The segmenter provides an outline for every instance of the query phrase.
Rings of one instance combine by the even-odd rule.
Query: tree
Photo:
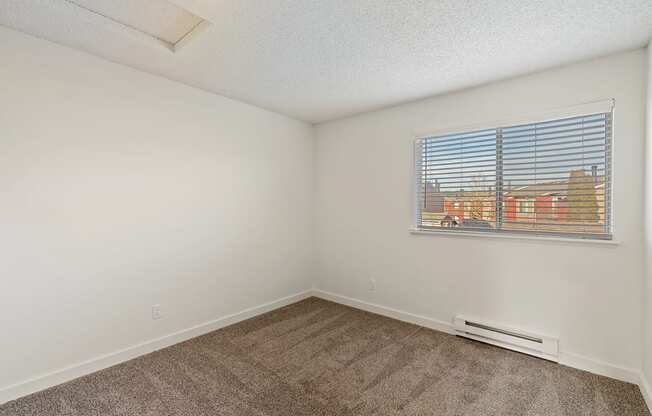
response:
[[[595,223],[599,221],[599,209],[593,177],[589,175],[583,170],[576,170],[570,172],[568,184],[568,195],[567,200],[568,204],[567,219],[570,222],[588,222]]]
[[[470,218],[481,220],[488,218],[493,218],[495,215],[494,211],[495,205],[495,197],[493,197],[491,182],[488,181],[485,175],[480,174],[471,178],[471,191],[467,192],[468,201],[470,205]]]

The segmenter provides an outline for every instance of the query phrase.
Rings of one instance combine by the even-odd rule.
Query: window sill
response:
[[[481,232],[460,231],[452,232],[448,231],[426,230],[412,228],[408,231],[412,234],[433,235],[451,237],[455,238],[460,237],[465,238],[472,238],[476,237],[494,239],[517,240],[522,240],[546,243],[565,243],[604,246],[617,246],[623,243],[617,240],[584,239],[576,238],[553,237],[539,236],[535,236],[508,234],[487,233]]]

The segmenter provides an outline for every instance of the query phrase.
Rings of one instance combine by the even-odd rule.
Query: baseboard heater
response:
[[[494,345],[534,356],[556,362],[559,360],[558,339],[552,337],[531,333],[492,322],[467,317],[462,315],[457,315],[454,320],[454,327],[456,335]]]

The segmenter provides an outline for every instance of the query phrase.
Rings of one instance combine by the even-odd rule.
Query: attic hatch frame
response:
[[[147,45],[161,48],[174,54],[178,52],[209,27],[211,23],[203,17],[196,14],[186,9],[181,8],[200,19],[200,21],[183,34],[176,42],[170,42],[144,30],[97,11],[78,3],[74,0],[64,0],[71,7],[82,10],[86,13],[89,20],[98,20],[92,23],[103,23],[107,29],[120,33]]]

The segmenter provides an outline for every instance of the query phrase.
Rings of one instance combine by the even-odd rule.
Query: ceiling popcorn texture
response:
[[[332,0],[316,1],[294,0],[175,0],[171,1],[196,17],[209,21],[211,25],[175,54],[153,42],[116,27],[112,19],[99,20],[96,14],[66,0],[0,0],[0,24],[148,72],[314,123],[322,122],[430,96],[646,45],[652,34],[652,0],[550,0],[534,2],[511,1],[407,0]],[[162,1],[138,1],[136,6],[126,0],[117,2],[116,19],[135,26],[155,25],[158,17],[147,15],[141,5],[160,2],[160,18],[173,14]],[[102,8],[109,15],[112,2],[99,0],[73,0],[90,8]],[[181,33],[173,28],[159,36],[167,42]]]

